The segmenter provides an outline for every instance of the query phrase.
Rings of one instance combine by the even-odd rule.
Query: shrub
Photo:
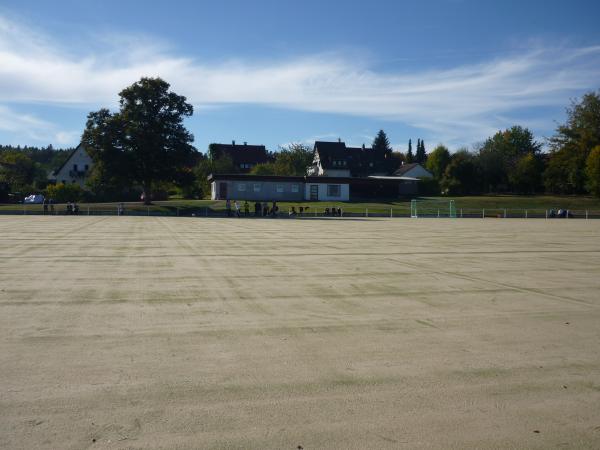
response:
[[[73,202],[80,201],[83,197],[84,192],[79,185],[75,184],[66,184],[61,183],[53,185],[49,185],[46,190],[47,194],[47,197],[53,199],[56,203]]]

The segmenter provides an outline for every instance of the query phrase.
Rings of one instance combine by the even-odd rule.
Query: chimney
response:
[[[232,146],[233,146],[237,145],[235,144],[235,140],[232,140]]]
[[[245,140],[244,142],[244,146],[247,146],[247,142]]]
[[[362,149],[365,150],[365,145],[363,142],[362,147]]]
[[[341,143],[341,138],[338,138],[338,143]]]

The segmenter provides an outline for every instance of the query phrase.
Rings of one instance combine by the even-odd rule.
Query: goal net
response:
[[[455,204],[454,200],[443,201],[425,200],[419,200],[413,199],[411,202],[411,212],[410,214],[411,218],[426,217],[455,218],[457,217]]]

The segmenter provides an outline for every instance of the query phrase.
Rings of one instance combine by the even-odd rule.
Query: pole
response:
[[[89,217],[90,213],[90,209],[88,205],[87,210],[87,214]]]
[[[437,218],[440,218],[440,211],[438,208],[437,213]]]
[[[393,210],[394,209],[390,208],[390,218],[393,218]]]
[[[547,221],[548,217],[548,210],[545,210],[545,218]]]
[[[485,209],[483,209],[482,212],[482,218],[486,219],[485,218]]]
[[[504,218],[507,218],[507,210],[505,207],[504,212]]]
[[[528,216],[528,210],[525,210],[525,217],[527,220]]]
[[[463,218],[463,210],[461,207],[460,212],[460,217]]]
[[[179,208],[177,208],[177,217],[179,217]]]
[[[368,217],[368,208],[366,208],[365,215],[365,217]]]
[[[586,210],[586,220],[588,220],[588,210]]]

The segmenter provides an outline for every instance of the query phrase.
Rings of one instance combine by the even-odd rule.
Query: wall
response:
[[[304,184],[301,182],[246,181],[233,180],[218,180],[212,182],[211,191],[211,198],[214,200],[226,200],[220,197],[220,184],[227,184],[227,196],[230,200],[267,201],[302,201],[304,194]],[[294,184],[297,188],[297,192],[293,192]],[[240,186],[246,189],[240,191]],[[277,191],[279,187],[283,192]],[[254,190],[256,186],[259,190]]]
[[[93,161],[84,149],[82,145],[80,145],[71,156],[55,177],[56,183],[77,184],[81,187],[85,188],[86,175],[74,176],[73,170],[76,163],[78,172],[84,172],[85,166],[88,165],[88,174],[93,165]]]

